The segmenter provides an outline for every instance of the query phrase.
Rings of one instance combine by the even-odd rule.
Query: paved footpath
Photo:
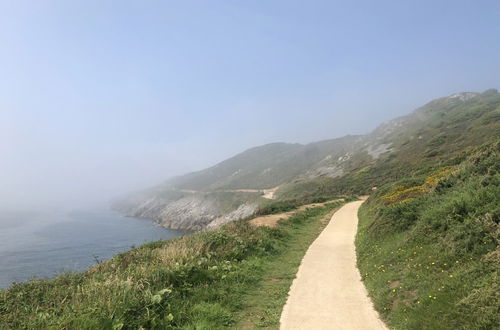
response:
[[[312,329],[316,330],[327,329],[363,330],[378,329],[388,329],[379,318],[367,294],[356,265],[356,257],[354,241],[357,230],[358,219],[357,215],[359,207],[364,201],[356,201],[345,205],[335,213],[327,226],[309,248],[300,265],[296,278],[291,286],[287,302],[283,309],[280,321],[280,329]]]

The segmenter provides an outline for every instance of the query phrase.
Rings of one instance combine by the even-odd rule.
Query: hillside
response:
[[[390,326],[397,329],[497,329],[500,319],[500,294],[498,278],[500,266],[500,140],[497,136],[497,141],[465,153],[463,161],[426,171],[391,183],[378,190],[362,207],[359,232],[357,239],[358,265],[376,308]]]
[[[408,115],[384,123],[367,135],[350,136],[303,145],[297,144],[276,143],[250,149],[210,168],[171,179],[157,187],[130,195],[115,203],[114,207],[127,215],[151,219],[168,228],[181,229],[199,229],[216,226],[237,219],[248,217],[267,204],[270,197],[283,201],[308,202],[318,198],[332,197],[341,194],[367,194],[373,186],[379,186],[391,181],[428,168],[446,163],[468,148],[478,146],[489,141],[500,134],[500,94],[495,90],[489,90],[483,93],[461,93],[434,100]]]

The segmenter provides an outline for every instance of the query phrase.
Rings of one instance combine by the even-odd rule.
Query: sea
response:
[[[58,211],[18,211],[12,210],[0,211],[0,288],[8,288],[13,282],[22,282],[34,278],[51,278],[62,272],[85,270],[98,262],[111,258],[115,255],[147,242],[170,239],[187,234],[187,231],[170,230],[160,227],[153,222],[148,220],[126,217],[116,212],[102,208],[98,210]]]

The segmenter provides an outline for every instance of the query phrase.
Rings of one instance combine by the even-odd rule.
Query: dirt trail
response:
[[[257,217],[250,220],[249,223],[255,226],[262,226],[273,227],[277,226],[279,221],[286,220],[296,213],[300,211],[306,210],[308,208],[312,208],[325,205],[325,204],[344,200],[343,199],[339,199],[337,200],[333,200],[322,203],[316,203],[304,205],[292,211],[283,213],[266,215]]]
[[[279,186],[269,189],[235,189],[215,190],[218,192],[239,192],[254,193],[258,193],[262,194],[262,197],[268,199],[276,199],[275,195],[276,191],[281,187]],[[205,193],[202,191],[193,190],[187,189],[179,189],[179,191],[186,193],[192,194],[201,193]]]
[[[356,201],[345,205],[334,214],[329,224],[309,248],[299,268],[296,278],[291,286],[288,299],[281,316],[280,323],[280,329],[344,329],[353,330],[388,329],[379,318],[367,294],[356,265],[356,258],[354,242],[358,222],[357,213],[362,201]]]

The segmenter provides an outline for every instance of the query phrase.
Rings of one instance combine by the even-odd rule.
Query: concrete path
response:
[[[329,224],[309,248],[301,264],[296,278],[292,284],[287,302],[283,309],[280,321],[280,329],[339,329],[354,330],[387,329],[374,309],[363,284],[357,267],[354,241],[357,230],[358,217],[357,213],[362,201],[357,201],[346,204],[334,214]]]

